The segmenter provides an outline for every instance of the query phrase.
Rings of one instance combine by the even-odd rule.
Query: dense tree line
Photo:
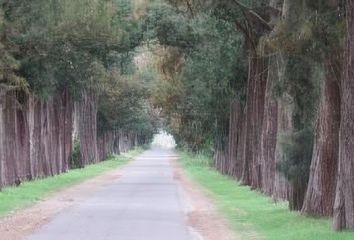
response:
[[[110,154],[126,151],[135,145],[148,143],[157,127],[157,120],[153,118],[152,109],[148,101],[149,93],[145,86],[146,79],[140,77],[141,72],[133,61],[138,53],[137,49],[143,40],[143,32],[141,17],[141,4],[125,0],[100,1],[96,0],[35,0],[31,1],[11,0],[1,0],[0,5],[0,54],[0,186],[12,184],[28,179],[58,174],[74,167],[80,167],[103,160]]]
[[[215,167],[224,173],[232,176],[243,183],[276,199],[288,199],[290,209],[301,211],[305,214],[334,217],[334,229],[354,229],[353,193],[354,173],[353,143],[354,123],[353,32],[354,4],[352,0],[243,0],[208,1],[188,0],[152,1],[146,20],[147,35],[156,48],[156,65],[159,70],[159,80],[155,91],[154,104],[161,108],[166,126],[175,137],[179,146],[212,154],[215,160]]]

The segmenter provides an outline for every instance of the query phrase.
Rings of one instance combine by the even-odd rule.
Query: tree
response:
[[[345,71],[341,83],[341,117],[339,137],[339,162],[338,169],[336,193],[334,209],[334,227],[336,230],[347,229],[354,229],[354,203],[353,199],[354,193],[354,187],[352,183],[354,180],[354,140],[354,77],[354,0],[346,0],[346,34]]]
[[[1,152],[0,167],[0,183],[11,184],[22,179],[28,179],[60,173],[67,170],[70,156],[81,156],[75,158],[75,167],[97,162],[106,158],[108,154],[113,153],[111,146],[116,142],[115,129],[111,128],[102,135],[98,134],[97,127],[104,124],[97,117],[97,113],[106,111],[103,106],[98,104],[101,97],[109,95],[117,98],[121,97],[127,102],[134,102],[136,91],[141,91],[137,87],[125,95],[120,92],[115,96],[110,95],[105,85],[112,74],[118,74],[113,78],[115,82],[122,75],[133,72],[133,64],[124,64],[131,63],[134,58],[134,49],[143,41],[143,34],[140,22],[141,15],[135,15],[133,3],[128,0],[110,0],[106,1],[88,0],[71,1],[67,0],[35,0],[28,2],[13,0],[3,0],[1,4],[1,9],[0,64],[0,128],[1,132],[0,143]],[[137,107],[142,117],[134,117],[130,114],[112,114],[112,122],[130,122],[121,127],[126,131],[140,131],[143,127],[146,141],[150,138],[155,126],[151,126],[150,114],[145,107],[140,107],[145,99],[138,95],[139,103]],[[132,147],[138,133],[133,132],[128,137]],[[72,142],[73,134],[76,138],[74,148]]]
[[[153,31],[150,36],[158,39],[160,45],[168,46],[163,52],[160,48],[159,53],[164,55],[160,65],[161,79],[156,94],[156,105],[161,107],[169,129],[173,132],[180,146],[184,146],[195,151],[217,151],[226,148],[229,117],[229,108],[224,107],[229,105],[231,97],[242,98],[245,75],[244,60],[240,57],[243,53],[242,46],[242,38],[233,29],[233,24],[218,18],[207,12],[195,12],[195,14],[186,16],[176,13],[174,9],[169,6],[159,7],[151,11],[147,22]],[[174,34],[167,34],[172,30]]]

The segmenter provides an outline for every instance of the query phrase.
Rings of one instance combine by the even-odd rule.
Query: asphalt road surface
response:
[[[186,223],[186,197],[178,183],[173,179],[173,169],[170,163],[170,159],[175,157],[174,153],[170,150],[158,149],[153,149],[146,152],[135,160],[122,169],[122,176],[102,186],[86,199],[71,207],[58,215],[47,224],[32,235],[27,238],[30,240],[189,240],[193,239],[192,235]]]

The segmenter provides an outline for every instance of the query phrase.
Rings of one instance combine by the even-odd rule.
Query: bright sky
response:
[[[172,136],[164,131],[161,130],[160,133],[155,135],[152,144],[153,146],[157,146],[167,148],[175,148],[176,144],[174,139],[173,136]]]

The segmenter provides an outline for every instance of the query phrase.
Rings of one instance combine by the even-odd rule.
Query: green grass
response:
[[[236,181],[220,174],[208,166],[210,166],[210,160],[205,157],[191,155],[185,152],[180,152],[179,154],[183,166],[189,176],[207,190],[215,201],[217,207],[224,215],[234,229],[237,235],[240,235],[242,239],[257,239],[280,240],[354,240],[354,232],[345,232],[339,233],[331,230],[331,221],[327,219],[306,217],[295,212],[289,212],[286,202],[275,203],[269,198],[255,191],[251,191],[249,187],[239,185]]]
[[[21,208],[29,206],[49,194],[59,190],[82,182],[86,180],[123,165],[143,151],[140,147],[127,153],[117,156],[113,156],[107,160],[97,164],[86,166],[85,168],[72,170],[60,175],[23,183],[18,187],[8,187],[3,189],[0,193],[0,217],[10,213],[12,211]]]

